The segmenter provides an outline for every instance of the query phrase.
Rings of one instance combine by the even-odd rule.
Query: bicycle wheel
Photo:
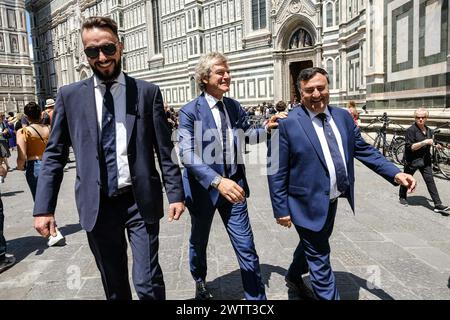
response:
[[[441,150],[437,150],[436,153],[436,164],[439,169],[440,172],[448,179],[450,179],[450,151],[448,150],[443,149]]]
[[[398,144],[394,152],[394,161],[399,164],[402,165],[404,165],[404,155],[406,142],[401,142],[403,143]]]
[[[377,149],[380,150],[381,146],[381,136],[379,135],[377,135],[374,140],[373,146]]]

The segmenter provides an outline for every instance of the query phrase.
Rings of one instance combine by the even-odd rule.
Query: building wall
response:
[[[26,30],[25,11],[24,1],[4,0],[0,2],[0,112],[6,112],[11,111],[15,112],[23,110],[24,105],[30,101],[35,101],[34,93],[33,72],[29,56],[29,43]]]
[[[292,100],[299,97],[293,86],[295,76],[300,69],[308,65],[323,66],[331,74],[331,102],[343,106],[350,100],[376,108],[412,108],[425,103],[430,107],[442,108],[446,106],[446,83],[448,76],[448,1],[442,0],[263,0],[167,0],[163,1],[143,0],[29,0],[26,5],[33,17],[32,29],[34,44],[38,94],[43,100],[49,95],[55,95],[59,86],[88,77],[91,73],[83,53],[79,29],[84,18],[93,15],[109,15],[118,22],[120,36],[125,46],[123,68],[132,76],[156,83],[160,86],[165,99],[171,106],[180,107],[200,93],[193,80],[195,66],[201,53],[219,50],[229,57],[232,74],[231,96],[235,97],[244,105],[256,105],[265,101]],[[311,41],[303,42],[306,33]]]
[[[378,77],[383,80],[369,84],[367,99],[370,105],[380,108],[389,108],[414,109],[423,105],[433,108],[442,108],[450,105],[449,94],[449,69],[450,64],[449,45],[449,18],[448,1],[442,0],[427,1],[423,0],[391,0],[376,9],[385,11],[383,24],[384,28],[383,40],[373,46],[381,45],[384,57],[383,64],[384,75]]]

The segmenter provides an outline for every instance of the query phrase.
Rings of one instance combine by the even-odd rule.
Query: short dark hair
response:
[[[112,19],[108,17],[98,16],[91,16],[93,17],[88,17],[83,23],[81,30],[82,33],[85,29],[100,28],[105,29],[103,28],[109,29],[116,35],[117,39],[119,39],[117,23]]]
[[[282,111],[286,110],[287,106],[287,105],[284,101],[280,100],[282,101],[278,101],[275,106],[275,109],[278,111]]]
[[[34,121],[39,121],[41,117],[41,109],[38,104],[37,104],[34,102],[30,102],[25,105],[24,110],[25,115],[27,116],[29,120]]]
[[[329,85],[330,82],[329,77],[327,71],[321,68],[317,67],[310,67],[312,68],[307,68],[302,70],[299,75],[297,79],[297,83],[299,90],[300,88],[300,82],[303,81],[307,81],[309,80],[318,73],[319,73],[325,76]]]

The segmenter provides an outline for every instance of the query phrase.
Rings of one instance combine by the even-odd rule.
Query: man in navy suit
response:
[[[91,78],[60,88],[56,102],[51,133],[41,167],[34,211],[36,230],[43,236],[55,235],[56,225],[54,215],[64,167],[67,161],[68,149],[72,145],[76,157],[77,171],[75,186],[76,203],[82,227],[86,230],[89,244],[100,272],[107,299],[131,299],[132,295],[128,278],[126,233],[132,250],[133,258],[133,283],[139,299],[165,299],[165,288],[162,272],[158,260],[159,220],[164,216],[161,180],[155,165],[155,151],[158,158],[169,203],[169,221],[178,220],[184,209],[184,194],[179,166],[171,160],[172,144],[170,139],[171,133],[164,113],[162,96],[158,87],[152,84],[129,77],[121,71],[121,60],[123,45],[119,40],[116,23],[107,17],[89,17],[83,24],[81,31],[85,54],[94,74]]]
[[[220,214],[238,259],[241,271],[245,297],[248,301],[266,299],[264,286],[262,282],[258,256],[256,252],[248,214],[246,198],[249,193],[241,151],[244,133],[249,136],[250,141],[256,141],[259,134],[263,134],[265,130],[248,130],[250,125],[245,111],[238,102],[223,95],[229,91],[231,79],[227,58],[220,53],[214,52],[202,56],[196,68],[196,81],[203,92],[200,96],[183,107],[179,112],[180,156],[185,167],[183,174],[183,181],[186,197],[186,202],[191,218],[191,233],[189,247],[190,271],[196,283],[196,299],[211,299],[212,295],[206,287],[207,261],[206,253],[211,224],[216,208]]]
[[[301,72],[298,80],[301,94],[301,107],[293,110],[285,120],[279,121],[278,145],[272,144],[271,152],[279,157],[279,161],[272,163],[268,177],[269,186],[274,215],[278,224],[287,227],[294,225],[300,237],[300,241],[294,253],[293,261],[288,271],[285,279],[288,286],[296,291],[304,298],[339,299],[339,295],[330,263],[330,251],[329,240],[333,228],[337,205],[337,198],[345,197],[354,211],[354,158],[359,160],[375,172],[393,184],[407,186],[409,193],[414,190],[416,182],[412,175],[401,173],[398,168],[383,157],[380,152],[365,142],[347,110],[329,106],[328,72],[320,68],[308,68]],[[308,265],[315,298],[304,283],[301,275],[308,272]],[[277,134],[272,134],[272,140],[277,139]]]

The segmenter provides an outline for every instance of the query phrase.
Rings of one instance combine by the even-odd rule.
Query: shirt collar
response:
[[[126,84],[124,73],[121,71],[119,75],[114,81],[115,81],[121,85],[125,86]],[[104,87],[103,81],[99,79],[95,74],[94,76],[94,87],[97,88],[101,86]]]
[[[204,94],[206,100],[211,110],[212,109],[216,106],[216,105],[218,101],[222,101],[223,104],[223,98],[220,100],[216,99],[216,98],[209,94],[205,91]]]
[[[307,109],[308,114],[312,121],[318,114],[319,113],[309,110],[309,109],[305,107],[306,111]],[[325,113],[327,117],[327,122],[328,120],[331,116],[330,112],[329,111],[328,106],[326,106],[324,112]]]

